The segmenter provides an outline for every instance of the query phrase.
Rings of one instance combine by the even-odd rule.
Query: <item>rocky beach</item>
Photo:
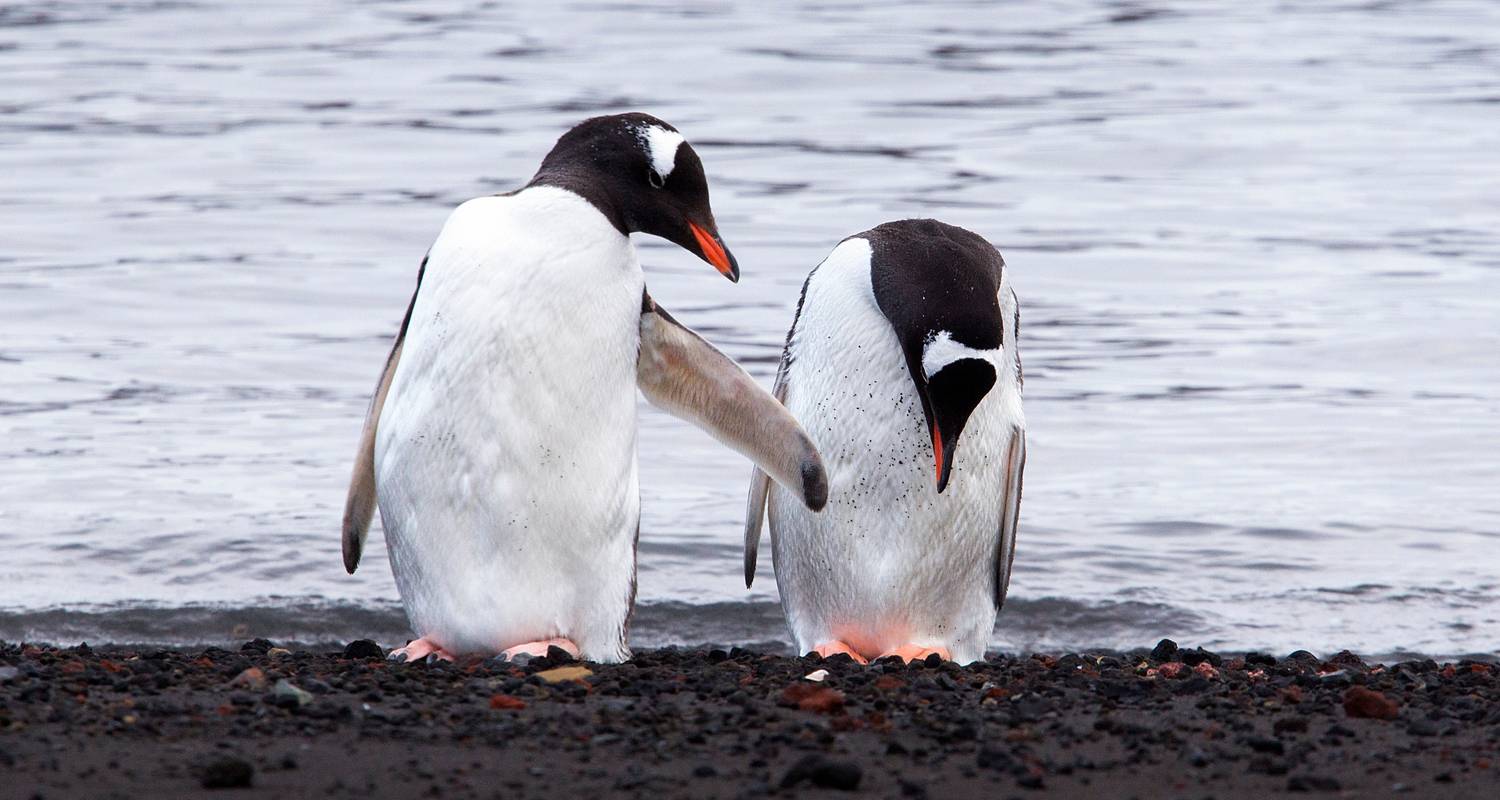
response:
[[[598,796],[738,798],[848,793],[884,797],[979,797],[1242,798],[1290,795],[1492,798],[1500,781],[1500,667],[1483,661],[1367,663],[1352,654],[1222,655],[1163,641],[1150,651],[995,656],[965,667],[940,662],[854,664],[846,658],[788,657],[734,649],[661,649],[640,652],[626,665],[581,664],[558,651],[523,664],[483,661],[396,663],[367,639],[339,648],[286,648],[258,639],[231,650],[0,645],[0,796],[20,798],[184,796],[551,798],[561,792]]]

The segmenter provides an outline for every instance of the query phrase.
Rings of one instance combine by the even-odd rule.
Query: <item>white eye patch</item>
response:
[[[637,134],[654,170],[664,178],[668,177],[674,168],[677,151],[686,139],[679,132],[653,125],[637,128]]]
[[[950,332],[940,331],[928,338],[923,350],[922,361],[924,376],[929,380],[944,368],[955,361],[969,358],[987,361],[993,366],[997,366],[1001,352],[1000,348],[982,349],[975,349],[954,340]]]

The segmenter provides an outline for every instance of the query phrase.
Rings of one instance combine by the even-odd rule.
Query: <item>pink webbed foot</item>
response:
[[[391,660],[401,662],[415,662],[423,659],[430,655],[442,660],[449,661],[455,660],[455,656],[428,639],[424,637],[410,641],[406,646],[392,651],[388,657]]]
[[[924,660],[931,655],[935,654],[945,661],[952,661],[950,652],[946,647],[930,648],[909,644],[891,650],[881,654],[881,658],[893,655],[898,656],[908,663],[919,660]]]
[[[819,644],[812,649],[825,659],[837,654],[844,654],[849,656],[858,664],[868,664],[868,659],[840,640],[831,640]]]
[[[501,658],[508,661],[522,654],[537,657],[546,656],[549,647],[555,646],[567,652],[575,658],[579,657],[580,649],[574,642],[565,638],[554,638],[524,643],[508,648],[501,653]]]

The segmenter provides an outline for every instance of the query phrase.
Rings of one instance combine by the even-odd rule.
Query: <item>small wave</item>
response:
[[[339,646],[354,639],[371,638],[389,647],[403,644],[411,635],[400,605],[310,601],[269,602],[253,605],[128,605],[0,611],[0,640],[72,645],[77,643],[172,646],[226,646],[257,638],[310,647]],[[1205,627],[1201,618],[1189,611],[1164,604],[1132,601],[1093,603],[1061,598],[1011,599],[1000,617],[993,649],[1018,652],[1036,649],[1126,649],[1151,645],[1163,635],[1190,638]],[[771,601],[694,603],[669,601],[639,604],[631,620],[630,636],[633,647],[694,646],[744,646],[767,652],[790,654],[792,648],[779,604]]]

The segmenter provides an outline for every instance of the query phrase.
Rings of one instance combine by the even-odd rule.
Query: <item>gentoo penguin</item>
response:
[[[768,502],[774,565],[786,618],[800,652],[847,653],[858,661],[894,654],[910,660],[931,654],[964,664],[982,657],[1007,591],[1013,558],[1025,454],[1021,364],[1017,348],[1018,305],[999,251],[975,233],[933,220],[906,220],[884,224],[843,241],[808,275],[780,364],[773,392],[805,427],[823,457],[829,482],[828,506],[821,514],[808,514],[794,494],[771,487],[760,469],[752,475],[745,533],[746,586],[753,580],[762,519]]]
[[[652,116],[634,113],[585,120],[560,138],[528,185],[511,193],[468,200],[452,212],[418,272],[416,289],[370,404],[347,501],[343,529],[344,562],[353,573],[378,501],[395,581],[417,639],[392,654],[397,660],[471,653],[542,654],[553,644],[590,661],[615,662],[629,657],[625,631],[634,600],[639,519],[635,386],[656,404],[699,425],[749,458],[813,509],[826,501],[826,479],[816,449],[791,415],[730,359],[675,321],[649,297],[630,233],[658,235],[694,252],[734,282],[739,268],[718,235],[700,158],[674,127]]]

